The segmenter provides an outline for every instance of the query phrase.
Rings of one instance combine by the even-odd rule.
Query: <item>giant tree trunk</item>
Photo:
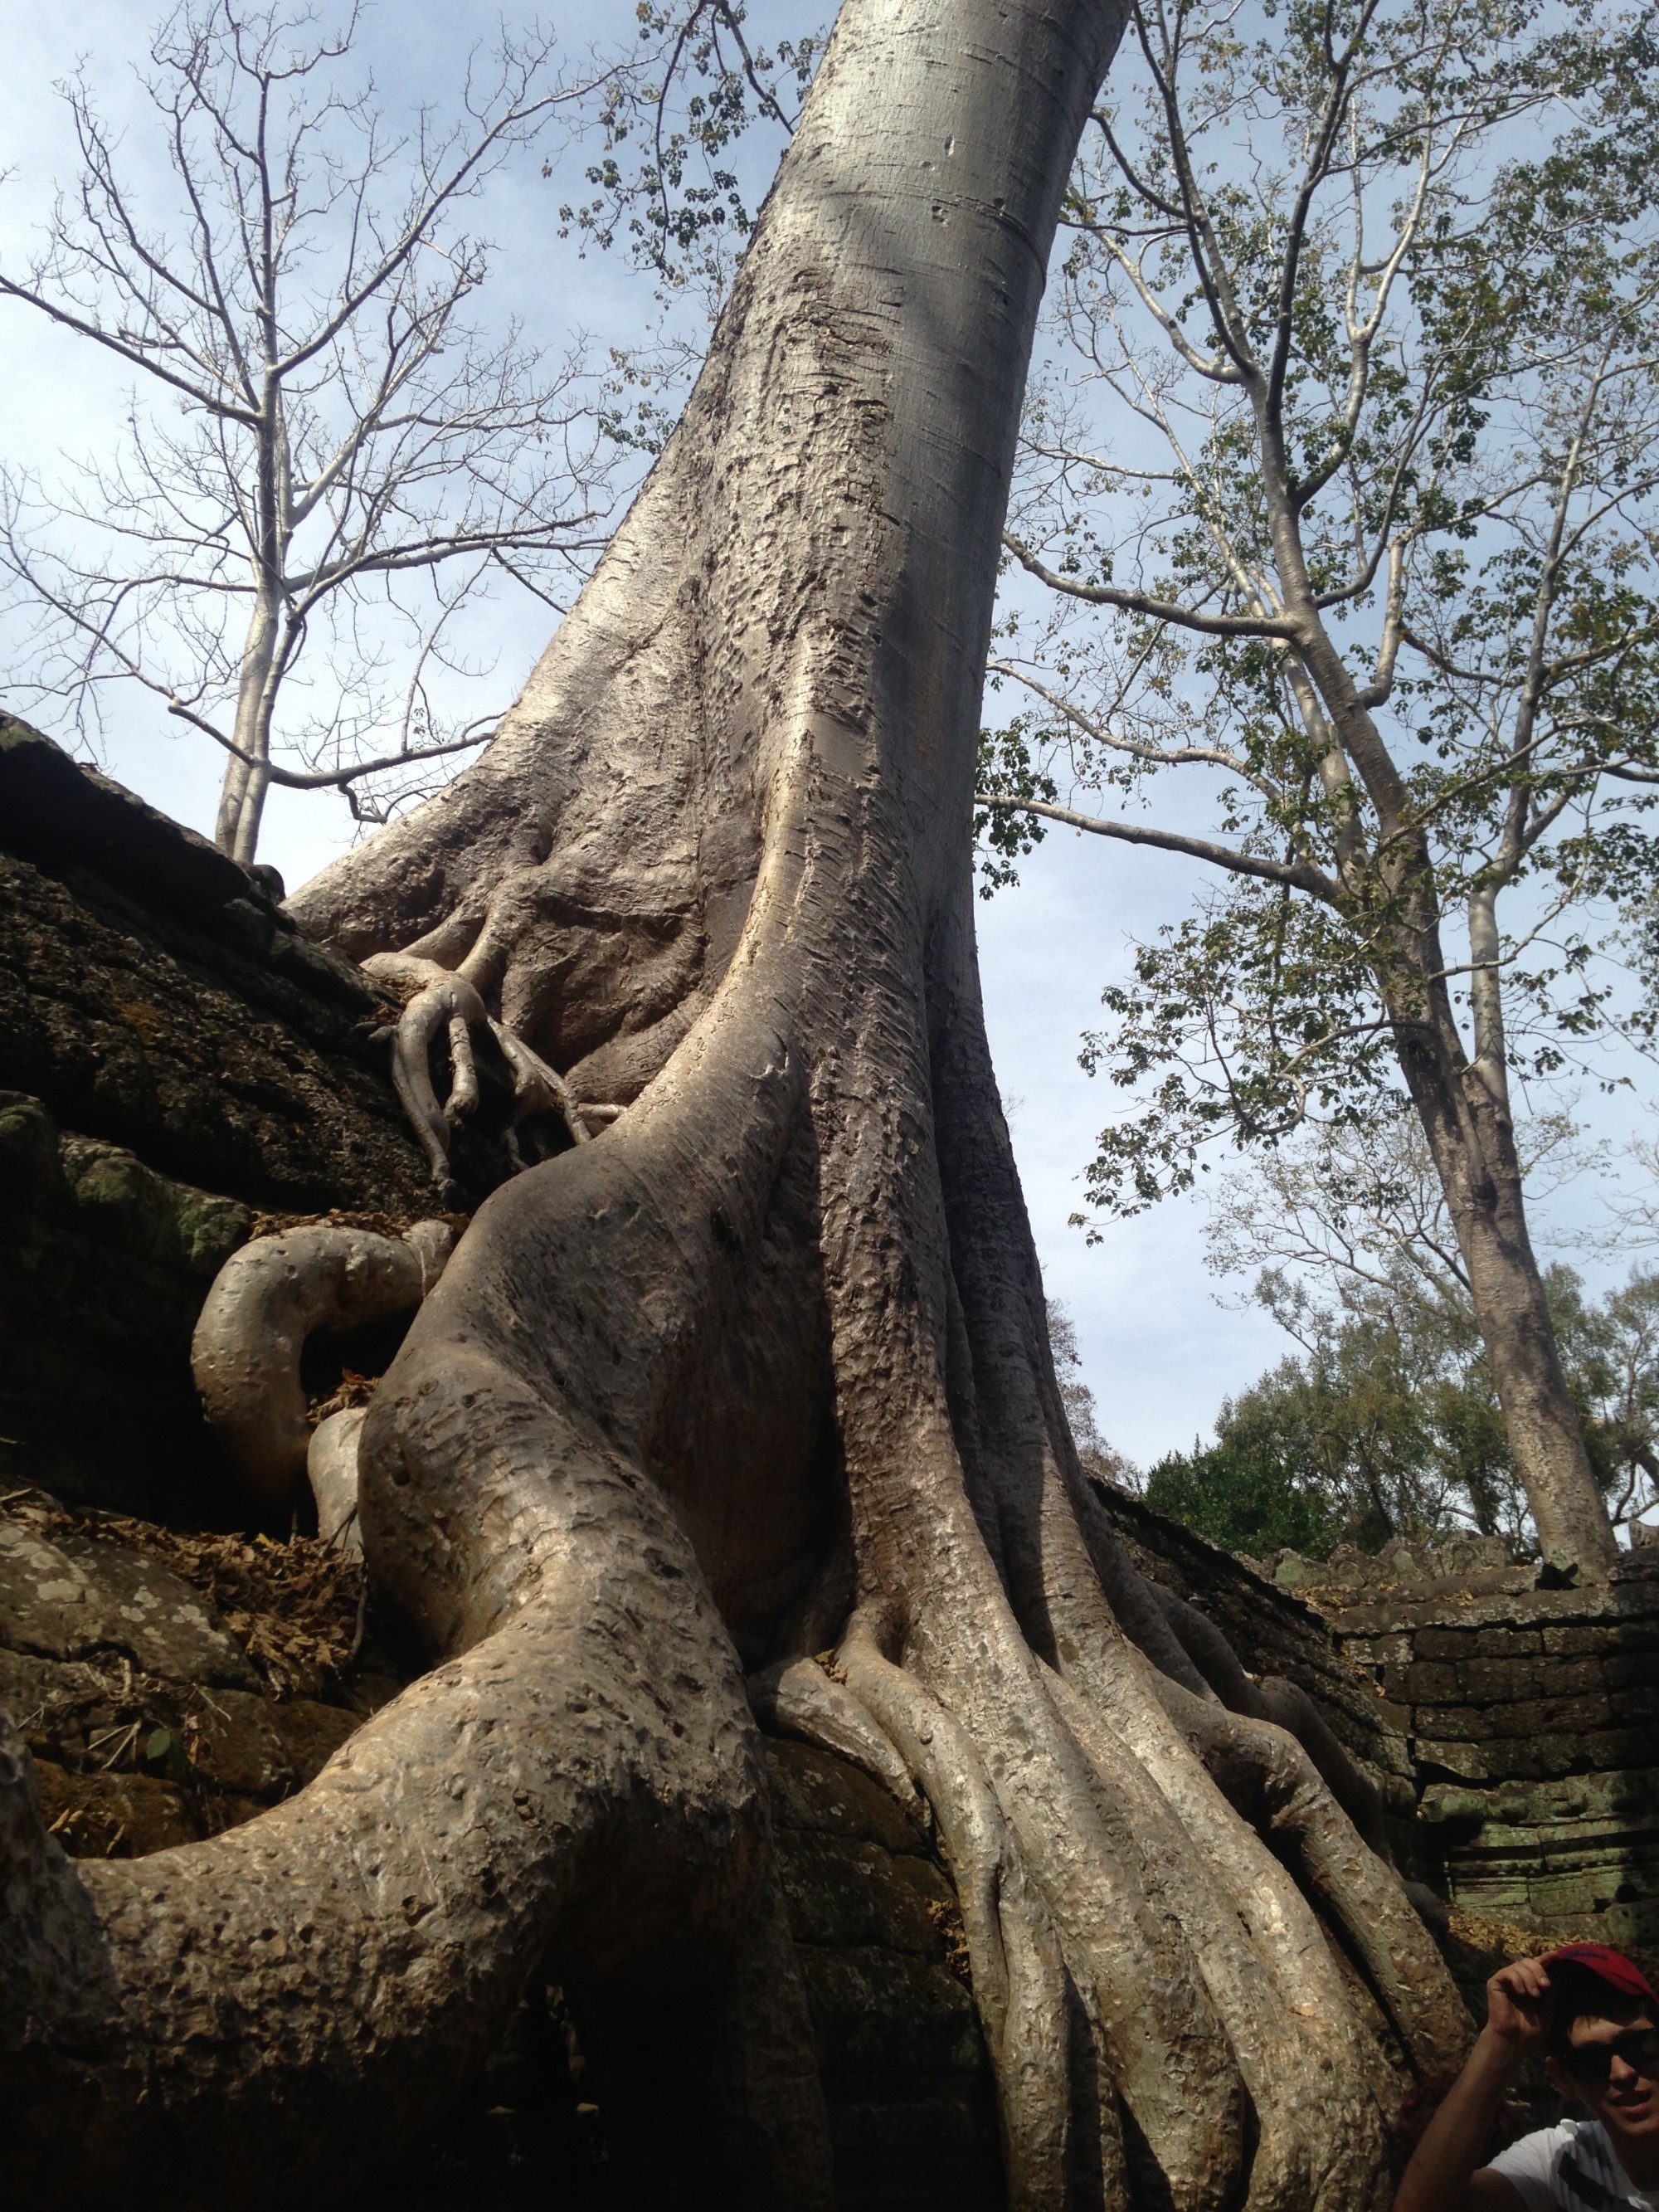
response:
[[[528,1973],[543,1962],[579,1990],[714,1972],[738,2042],[724,2201],[760,2206],[828,2202],[801,2016],[769,1875],[767,1818],[744,1691],[776,1725],[823,1735],[931,1803],[956,1877],[1002,2105],[1012,2203],[1359,2212],[1385,2202],[1383,2130],[1401,2079],[1384,2057],[1382,2017],[1419,2068],[1455,2060],[1467,2022],[1425,1929],[1292,1737],[1219,1702],[1103,1528],[1065,1429],[1044,1333],[1040,1281],[985,1044],[971,934],[970,813],[979,687],[1021,389],[1060,191],[1120,20],[1101,0],[848,0],[684,424],[483,762],[300,896],[303,925],[359,956],[392,946],[459,968],[586,1097],[629,1105],[604,1135],[513,1181],[478,1213],[378,1393],[362,1434],[365,1551],[441,1663],[358,1735],[301,1797],[232,1836],[126,1866],[69,1866],[31,1823],[27,1768],[0,1786],[8,1844],[0,2090],[24,2089],[0,2164],[54,2201],[100,2201],[129,2172],[206,2202],[227,2158],[271,2195],[346,2181],[474,2059]]]

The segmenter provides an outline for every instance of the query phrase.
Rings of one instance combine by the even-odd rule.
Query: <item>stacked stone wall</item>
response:
[[[398,1010],[360,969],[301,939],[272,898],[273,887],[18,722],[0,714],[0,1486],[32,1483],[77,1502],[179,1523],[221,1525],[240,1510],[200,1414],[188,1363],[191,1332],[218,1266],[261,1224],[337,1208],[405,1222],[434,1211],[428,1174],[392,1089],[383,1029]],[[508,1172],[498,1131],[465,1130],[456,1163],[465,1203],[473,1204]]]
[[[1645,1948],[1659,1944],[1659,1558],[1643,1551],[1626,1560],[1607,1588],[1538,1589],[1532,1569],[1512,1570],[1524,1585],[1478,1593],[1403,1585],[1357,1605],[1327,1600],[1333,1633],[1341,1655],[1376,1684],[1389,1723],[1404,1735],[1417,1783],[1419,1824],[1431,1832],[1447,1896],[1468,1911],[1568,1939],[1583,1937]]]
[[[1399,1863],[1468,1914],[1560,1941],[1583,1938],[1659,1949],[1659,1547],[1634,1550],[1607,1587],[1543,1587],[1550,1571],[1510,1559],[1498,1540],[1471,1538],[1427,1549],[1396,1546],[1376,1556],[1346,1551],[1322,1563],[1285,1553],[1265,1563],[1234,1557],[1124,1492],[1102,1488],[1102,1503],[1144,1573],[1176,1589],[1221,1626],[1252,1674],[1283,1674],[1317,1698],[1345,1745],[1379,1783]]]

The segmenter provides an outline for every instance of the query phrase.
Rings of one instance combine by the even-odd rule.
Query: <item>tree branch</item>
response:
[[[1280,639],[1294,644],[1301,641],[1304,626],[1289,617],[1211,615],[1144,593],[1103,586],[1088,585],[1057,574],[1012,535],[1005,532],[1003,543],[1026,570],[1053,590],[1091,604],[1104,605],[1210,635]]]
[[[1088,833],[1200,859],[1232,873],[1262,879],[1297,890],[1334,907],[1340,903],[1340,887],[1307,862],[1280,862],[1236,850],[1218,843],[1138,824],[1090,816],[1047,802],[1006,793],[975,792],[975,805],[1001,813],[1030,813]]]

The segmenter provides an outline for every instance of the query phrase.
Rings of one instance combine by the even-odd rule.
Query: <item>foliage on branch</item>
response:
[[[823,46],[823,33],[814,31],[760,46],[750,37],[747,9],[734,0],[638,0],[638,46],[628,66],[611,80],[599,114],[603,150],[585,173],[594,198],[560,208],[561,222],[606,250],[623,241],[635,258],[676,289],[699,280],[718,297],[729,280],[732,260],[753,228],[754,214],[738,162],[738,143],[757,125],[787,137]]]
[[[1322,1558],[1340,1541],[1375,1552],[1392,1539],[1431,1539],[1472,1528],[1528,1549],[1534,1537],[1472,1309],[1462,1295],[1401,1279],[1385,1290],[1351,1291],[1340,1307],[1322,1307],[1280,1274],[1266,1273],[1256,1288],[1261,1301],[1304,1344],[1221,1410],[1212,1443],[1166,1456],[1148,1472],[1147,1502],[1229,1547],[1258,1556],[1282,1547]],[[1601,1302],[1589,1298],[1573,1270],[1557,1265],[1547,1276],[1553,1318],[1598,1483],[1617,1522],[1641,1516],[1659,1497],[1659,1275],[1640,1271]]]
[[[1209,1262],[1219,1273],[1254,1277],[1249,1296],[1299,1347],[1222,1409],[1213,1443],[1167,1457],[1147,1477],[1150,1501],[1232,1548],[1257,1554],[1286,1546],[1316,1557],[1345,1540],[1374,1551],[1390,1538],[1423,1539],[1473,1528],[1526,1547],[1534,1538],[1443,1196],[1413,1119],[1402,1114],[1323,1130],[1268,1152],[1224,1178],[1212,1194]],[[1659,1503],[1659,1274],[1638,1267],[1623,1286],[1595,1300],[1571,1267],[1556,1264],[1545,1277],[1551,1316],[1597,1486],[1615,1522],[1640,1517]],[[1565,1186],[1598,1163],[1569,1120],[1554,1115],[1522,1129],[1522,1159],[1534,1194]]]

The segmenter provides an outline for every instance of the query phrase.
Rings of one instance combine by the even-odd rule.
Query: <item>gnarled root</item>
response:
[[[561,1114],[576,1144],[590,1142],[592,1133],[564,1079],[507,1026],[492,1018],[489,1024],[507,1060],[515,1085],[515,1123],[538,1111],[556,1110]],[[611,1109],[601,1109],[601,1117],[607,1120],[616,1118]]]
[[[319,1329],[340,1334],[417,1307],[441,1274],[454,1240],[449,1224],[436,1220],[416,1224],[400,1238],[331,1224],[306,1225],[244,1245],[226,1261],[210,1290],[192,1338],[191,1365],[207,1420],[249,1493],[266,1515],[286,1521],[305,1479],[311,1435],[300,1363],[307,1338]]]
[[[931,1809],[903,1757],[858,1698],[823,1667],[809,1660],[782,1662],[748,1679],[747,1688],[751,1708],[759,1724],[771,1734],[790,1736],[830,1751],[859,1767],[884,1786],[905,1808],[931,1823]]]
[[[18,2203],[96,2208],[129,2193],[136,2173],[185,2212],[223,2203],[227,2172],[246,2206],[286,2203],[311,2191],[330,2203],[418,2129],[482,2058],[528,1976],[548,1962],[568,1982],[635,1968],[671,1986],[720,1962],[767,1863],[767,1802],[729,1642],[674,1517],[626,1469],[479,1362],[455,1384],[494,1410],[477,1450],[431,1468],[444,1497],[470,1487],[486,1524],[510,1516],[516,1540],[510,1555],[481,1555],[465,1526],[448,1528],[470,1587],[456,1632],[464,1650],[368,1722],[300,1796],[227,1836],[129,1863],[69,1861],[42,1830],[26,1755],[14,1737],[0,1745],[0,2062],[9,2117],[3,2172]],[[427,1482],[400,1453],[392,1482]]]
[[[988,1772],[969,1734],[924,1686],[883,1657],[866,1625],[855,1620],[837,1656],[849,1686],[900,1748],[933,1806],[955,1883],[969,1954],[976,2003],[998,2078],[1009,2203],[1016,2212],[1066,2205],[1073,2121],[1067,1984],[1061,1948],[1042,1898],[1027,1877]],[[1097,2113],[1100,2140],[1091,2147],[1097,2171],[1109,2181],[1102,2201],[1121,2197],[1124,2160],[1115,2107],[1109,2099]]]
[[[1391,1864],[1393,1861],[1379,1790],[1341,1744],[1315,1701],[1299,1686],[1276,1676],[1253,1680],[1242,1667],[1228,1639],[1201,1613],[1165,1586],[1148,1585],[1181,1645],[1211,1689],[1230,1711],[1273,1723],[1297,1739],[1336,1799],[1372,1850]]]
[[[312,1435],[307,1458],[307,1476],[316,1504],[319,1537],[325,1542],[361,1556],[362,1542],[358,1522],[358,1443],[367,1407],[349,1407],[323,1419]]]
[[[653,1149],[647,1116],[632,1117],[615,1145],[574,1151],[498,1194],[479,1213],[360,1425],[362,1541],[381,1585],[441,1663],[366,1724],[300,1796],[244,1829],[132,1864],[68,1862],[42,1831],[27,1786],[0,1806],[10,1839],[0,1934],[0,2082],[13,2122],[0,2167],[23,2201],[101,2206],[137,2172],[183,2209],[219,2202],[230,2169],[250,2206],[313,2189],[331,2198],[420,2124],[480,2060],[530,1972],[544,1967],[575,1992],[645,1979],[655,1992],[707,1978],[726,1990],[726,2129],[757,2146],[745,2165],[756,2206],[826,2203],[826,2151],[799,1977],[766,1892],[770,1845],[765,1787],[735,1652],[679,1517],[643,1468],[639,1435],[685,1401],[678,1360],[732,1266],[727,1240],[757,1238],[799,1108],[800,1073],[765,1024],[740,1014],[671,1098]],[[726,1155],[714,1161],[696,1135],[738,1092],[751,1109]],[[761,1962],[732,1960],[771,1915]],[[761,1992],[769,2027],[751,2043]]]
[[[393,1085],[426,1156],[434,1185],[442,1192],[450,1186],[450,1153],[453,1130],[477,1109],[479,1093],[471,1031],[487,1027],[507,1060],[514,1085],[514,1115],[507,1139],[516,1170],[526,1164],[519,1154],[515,1127],[530,1115],[549,1109],[560,1112],[575,1143],[587,1143],[592,1135],[564,1079],[509,1028],[489,1015],[479,990],[467,973],[407,952],[381,952],[363,961],[365,971],[410,996],[392,1036]],[[431,1081],[429,1050],[441,1032],[447,1035],[452,1078],[448,1097],[441,1107]]]
[[[1224,1794],[1259,1833],[1274,1838],[1364,1961],[1376,1994],[1419,2070],[1432,2074],[1457,2063],[1468,2037],[1468,2019],[1424,1921],[1425,1915],[1393,1866],[1377,1790],[1340,1745],[1313,1700],[1297,1686],[1272,1678],[1253,1684],[1220,1631],[1173,1592],[1142,1583],[1214,1695],[1203,1695],[1141,1657],[1133,1669],[1142,1691],[1138,1701],[1121,1680],[1111,1694],[1120,1717],[1139,1704],[1134,1729],[1146,1757],[1167,1762],[1173,1747],[1146,1706],[1152,1696],[1191,1745]]]
[[[1278,1727],[1200,1704],[1179,1686],[1157,1680],[1158,1698],[1194,1746],[1228,1798],[1294,1860],[1364,1964],[1367,1975],[1419,2072],[1429,2075],[1456,2069],[1468,2046],[1469,2020],[1431,1937],[1391,1864],[1371,1850],[1340,1806],[1299,1741]]]
[[[392,1072],[394,1088],[426,1156],[434,1186],[443,1193],[450,1185],[450,1146],[454,1126],[475,1109],[479,1093],[470,1032],[486,1024],[489,1018],[482,999],[468,980],[433,963],[398,953],[380,953],[363,962],[366,973],[410,994],[392,1035]],[[448,1098],[441,1107],[431,1081],[429,1052],[440,1032],[447,1034],[452,1073]]]
[[[1287,1872],[1264,1843],[1239,1838],[1237,1816],[1164,1711],[1146,1662],[1126,1647],[1126,1688],[1109,1717],[1045,1669],[1046,1698],[1088,1765],[1108,1849],[1133,1863],[1152,1911],[1177,1922],[1221,2021],[1255,2112],[1249,2201],[1253,2212],[1353,2212],[1385,2197],[1384,2127],[1398,2089],[1356,2021],[1344,1972]],[[1002,1801],[1012,1780],[1001,1759],[995,1784],[970,1735],[919,1680],[882,1657],[866,1626],[854,1620],[830,1673],[799,1661],[750,1680],[750,1698],[767,1723],[851,1757],[906,1802],[917,1782],[932,1806],[962,1907],[977,2007],[998,2073],[1012,2205],[1139,2204],[1143,2185],[1181,2205],[1222,2202],[1191,2172],[1171,2172],[1169,2139],[1149,2112],[1163,2179],[1152,2181],[1144,2144],[1126,2148],[1118,2120],[1119,2085],[1085,1947],[1073,1965],[1039,1886],[1060,1869],[1041,1838],[1017,1842]],[[1455,2050],[1468,2030],[1454,1996],[1444,2021],[1449,2044],[1425,2029],[1435,2009],[1432,1990],[1405,1992],[1388,1969],[1378,1978],[1425,2066]],[[1390,1884],[1392,1920],[1411,1917],[1388,1869],[1371,1859],[1377,1877],[1362,1899],[1343,1898],[1346,1913],[1375,1909]],[[1316,1776],[1311,1787],[1362,1859],[1372,1858]],[[1224,2090],[1212,2081],[1198,2098],[1198,2111],[1212,2120]],[[1092,2100],[1078,2095],[1080,2076],[1097,2082]]]

